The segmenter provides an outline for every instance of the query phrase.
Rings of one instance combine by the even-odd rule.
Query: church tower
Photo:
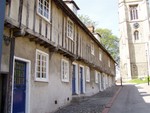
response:
[[[149,57],[148,59],[149,53],[148,54],[149,49],[150,33],[149,13],[149,5],[148,0],[119,0],[118,4],[119,6],[119,23],[120,43],[120,73],[121,77],[125,80],[129,80],[130,79],[144,77],[148,75],[149,71]]]

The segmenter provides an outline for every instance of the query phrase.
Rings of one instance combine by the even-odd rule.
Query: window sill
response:
[[[36,77],[35,82],[43,82],[48,83],[49,82],[48,79],[41,79],[37,78]]]
[[[91,53],[91,55],[95,56],[95,54]]]
[[[74,41],[73,38],[73,37],[66,36],[71,40]]]
[[[62,80],[62,82],[67,83],[69,83],[69,80]]]
[[[51,18],[47,18],[42,15],[41,14],[37,12],[37,15],[44,19],[46,21],[51,24],[50,19]]]
[[[132,20],[130,19],[131,22],[136,22],[140,20],[138,19]]]

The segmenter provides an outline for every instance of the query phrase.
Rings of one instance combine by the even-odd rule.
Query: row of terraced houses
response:
[[[0,113],[48,113],[53,112],[62,107],[70,103],[73,98],[88,96],[90,96],[102,91],[111,86],[115,84],[115,62],[111,56],[101,44],[98,38],[100,35],[95,35],[83,24],[77,16],[77,11],[79,8],[76,3],[72,0],[6,0],[5,13],[5,17],[3,34],[1,67],[0,74]]]

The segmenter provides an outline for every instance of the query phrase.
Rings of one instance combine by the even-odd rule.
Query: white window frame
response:
[[[108,58],[108,65],[110,68],[110,58]]]
[[[48,0],[48,1],[48,5],[47,3],[48,6],[44,6],[44,2],[46,2],[47,0],[43,0],[42,4],[40,1],[41,0],[37,0],[37,14],[43,18],[47,21],[49,22],[50,20],[50,0]],[[40,7],[39,3],[40,4],[44,7],[40,8]],[[38,11],[41,9],[42,14]],[[44,15],[46,14],[44,14],[45,12],[48,16],[48,17]],[[45,10],[45,8],[46,8],[46,9]],[[49,11],[46,11],[47,10]]]
[[[95,83],[98,83],[98,71],[95,70]]]
[[[86,69],[86,82],[90,82],[90,69],[87,65],[85,69]]]
[[[69,61],[68,61],[64,59],[62,59],[61,62],[61,78],[62,82],[69,82]],[[64,64],[65,62],[66,64],[67,65]],[[67,67],[64,67],[65,66]]]
[[[68,18],[67,21],[67,37],[71,39],[72,40],[73,40],[74,28],[74,24],[72,20]]]
[[[95,51],[94,50],[94,44],[95,43],[91,42],[91,53],[93,56]]]
[[[102,61],[102,52],[103,51],[99,50],[99,60]]]
[[[48,71],[49,67],[49,55],[46,53],[40,50],[36,49],[36,58],[35,59],[36,61],[35,65],[36,63],[35,68],[35,80],[38,81],[44,82],[48,82],[48,75],[49,69]],[[46,57],[45,62],[45,67],[44,65],[45,69],[45,75],[46,73],[45,77],[42,77],[42,69],[43,71],[41,64],[43,64],[42,60],[40,59],[40,63],[40,67],[39,65],[40,70],[39,73],[40,73],[40,77],[37,76],[37,70],[38,66],[37,68],[38,64],[38,61],[37,63],[38,57],[39,54],[40,56],[41,59],[41,57],[42,55],[42,59],[44,57]]]

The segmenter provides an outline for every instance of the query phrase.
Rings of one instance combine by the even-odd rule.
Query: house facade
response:
[[[120,40],[120,73],[124,80],[129,80],[129,79],[146,77],[150,74],[149,61],[149,49],[150,31],[149,12],[149,4],[148,0],[119,0],[119,20]]]
[[[73,97],[90,96],[106,89],[107,88],[112,86],[115,82],[115,62],[108,52],[78,18],[74,12],[61,0],[8,0],[6,3],[5,16],[5,20],[3,36],[2,58],[1,69],[0,73],[2,77],[0,80],[0,88],[2,89],[0,93],[0,110],[5,113],[45,113],[52,112],[70,103]]]

